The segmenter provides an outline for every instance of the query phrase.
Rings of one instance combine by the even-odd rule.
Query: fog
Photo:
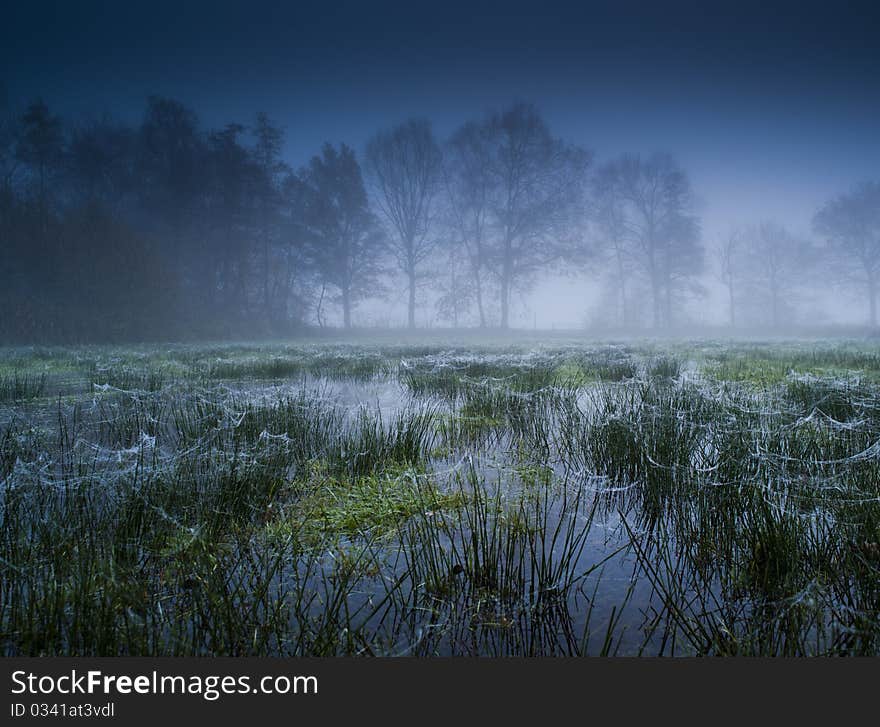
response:
[[[880,272],[880,144],[876,134],[878,57],[864,12],[856,5],[829,17],[782,4],[771,11],[746,4],[707,20],[689,3],[637,9],[637,20],[605,3],[531,9],[513,3],[502,18],[482,3],[417,10],[394,3],[343,4],[333,13],[309,2],[286,8],[249,3],[135,5],[123,11],[88,2],[19,4],[0,31],[0,293],[2,341],[19,343],[281,337],[334,328],[573,330],[641,334],[688,332],[789,334],[816,330],[877,331]]]

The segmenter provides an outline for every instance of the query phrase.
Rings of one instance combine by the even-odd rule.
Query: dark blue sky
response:
[[[85,0],[51,3],[34,1],[7,3],[0,26],[0,77],[13,107],[39,95],[68,118],[85,119],[106,111],[135,122],[149,93],[172,96],[193,107],[207,126],[249,120],[258,109],[266,111],[287,129],[289,161],[302,164],[325,141],[346,141],[358,148],[376,129],[414,114],[431,116],[441,136],[463,120],[516,99],[536,102],[556,132],[591,148],[603,159],[624,151],[670,150],[686,165],[701,196],[707,237],[719,234],[732,222],[772,216],[806,231],[815,205],[860,179],[880,176],[880,62],[878,18],[870,3],[655,3],[377,2],[96,2]]]

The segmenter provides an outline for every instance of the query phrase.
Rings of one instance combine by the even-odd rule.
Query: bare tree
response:
[[[781,325],[796,293],[808,272],[811,256],[808,244],[792,235],[784,226],[774,222],[765,221],[748,229],[745,234],[745,255],[743,260],[745,267],[743,286],[750,294],[750,299],[767,311],[766,317],[775,329]]]
[[[485,278],[490,241],[490,207],[493,184],[492,168],[493,150],[493,136],[491,126],[471,121],[465,124],[454,133],[448,144],[444,155],[443,174],[448,226],[452,232],[449,236],[451,248],[461,248],[465,253],[468,270],[472,283],[473,298],[476,305],[481,329],[487,326],[486,295],[487,282]]]
[[[415,328],[416,290],[422,266],[437,244],[431,229],[433,206],[441,181],[441,153],[432,133],[430,122],[423,119],[412,119],[388,131],[379,133],[367,145],[367,167],[376,189],[376,201],[382,216],[393,232],[391,246],[398,265],[406,277],[408,292],[408,328]]]
[[[498,280],[502,328],[509,328],[511,295],[513,291],[527,289],[538,273],[554,263],[581,250],[586,171],[591,158],[589,153],[552,136],[543,119],[533,105],[517,104],[502,112],[494,114],[485,122],[492,141],[491,175],[492,181],[490,205],[494,235],[489,255],[493,271]]]
[[[604,302],[613,305],[615,312],[614,319],[625,327],[636,323],[634,307],[630,301],[631,287],[629,283],[633,274],[632,251],[628,243],[625,214],[622,198],[614,193],[613,179],[609,180],[607,175],[614,170],[606,166],[598,171],[592,181],[592,208],[591,221],[594,231],[594,250],[598,253],[601,266],[605,268],[606,274]],[[604,323],[609,322],[606,312]]]
[[[359,165],[352,150],[343,143],[338,150],[326,143],[320,156],[315,156],[299,176],[302,184],[302,220],[308,239],[308,257],[324,290],[329,287],[337,292],[336,299],[342,307],[344,328],[352,326],[351,310],[359,300],[378,291],[384,241],[376,219],[370,211]]]
[[[655,327],[671,326],[673,317],[673,301],[685,290],[699,291],[695,278],[704,268],[704,251],[700,243],[699,223],[692,211],[694,202],[690,183],[684,170],[668,154],[655,154],[645,159],[636,155],[626,155],[606,165],[600,172],[602,183],[608,186],[607,193],[615,198],[630,258],[636,270],[645,276],[650,289]]]
[[[446,246],[447,259],[445,267],[445,274],[439,276],[435,284],[439,295],[435,304],[437,319],[448,321],[454,328],[458,328],[467,313],[471,308],[475,298],[475,285],[467,267],[467,257],[461,244],[450,244]]]
[[[864,182],[851,191],[827,202],[814,218],[814,229],[827,240],[828,250],[829,271],[833,273],[838,283],[848,286],[856,286],[862,289],[868,302],[870,326],[878,326],[878,294],[880,290],[880,182]]]
[[[742,272],[743,241],[743,230],[734,227],[720,242],[715,249],[715,253],[718,266],[718,277],[727,290],[728,306],[728,320],[731,328],[736,327],[737,321],[736,311],[737,307],[737,294]]]

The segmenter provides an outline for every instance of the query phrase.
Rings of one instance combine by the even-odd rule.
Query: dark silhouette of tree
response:
[[[315,156],[299,176],[303,185],[301,217],[307,237],[308,257],[320,283],[335,291],[335,299],[342,307],[344,328],[349,329],[352,325],[352,309],[360,299],[380,292],[381,259],[385,242],[377,221],[370,210],[360,167],[352,150],[343,143],[338,150],[326,143],[320,156]]]
[[[737,311],[738,295],[745,270],[745,266],[743,258],[745,253],[744,244],[744,232],[738,228],[730,231],[715,248],[715,254],[718,268],[717,273],[719,279],[726,289],[727,293],[728,322],[731,329],[737,326]]]
[[[52,114],[43,101],[35,101],[28,106],[21,118],[17,140],[16,157],[21,164],[21,193],[25,208],[19,220],[20,224],[17,253],[20,257],[18,264],[25,274],[20,278],[23,293],[26,289],[44,291],[38,300],[31,300],[32,309],[51,322],[47,327],[50,333],[55,333],[57,321],[65,315],[63,303],[58,293],[63,284],[66,273],[58,253],[61,245],[60,232],[55,223],[61,200],[59,181],[63,170],[65,138],[62,119]]]
[[[58,226],[59,245],[58,262],[65,272],[52,293],[65,307],[63,315],[54,321],[61,339],[77,341],[94,340],[124,341],[132,337],[133,331],[141,339],[154,340],[170,335],[181,335],[173,326],[178,301],[173,297],[157,297],[154,291],[169,274],[165,261],[125,223],[112,215],[99,202],[91,202],[70,211]]]
[[[60,170],[62,166],[64,138],[62,122],[60,118],[51,114],[46,104],[39,100],[29,105],[22,118],[21,128],[17,151],[17,158],[25,164],[30,173],[31,183],[37,206],[41,233],[46,234],[48,229],[50,206],[50,185],[54,177]]]
[[[212,289],[216,291],[215,305],[227,320],[246,319],[251,312],[248,289],[251,266],[252,243],[256,227],[255,188],[258,184],[259,170],[252,159],[250,152],[241,142],[245,129],[241,124],[229,124],[223,130],[212,132],[208,138],[208,165],[209,179],[206,197],[206,215],[212,240],[211,255],[202,263],[212,268]]]
[[[625,234],[628,256],[633,266],[633,273],[641,274],[647,281],[653,305],[654,327],[672,326],[674,303],[682,293],[701,291],[695,280],[704,268],[704,250],[700,242],[699,222],[693,212],[693,194],[686,173],[669,154],[655,154],[647,158],[636,155],[626,155],[606,165],[600,173],[608,194],[613,196]]]
[[[22,118],[6,108],[4,103],[0,108],[0,193],[13,194],[22,166],[18,153],[19,141],[21,130]]]
[[[808,244],[796,238],[784,227],[777,223],[766,221],[746,230],[744,237],[744,248],[739,256],[739,264],[743,266],[741,285],[753,304],[765,312],[763,316],[773,328],[779,328],[787,315],[791,314],[792,302],[797,290],[806,281],[812,256]]]
[[[449,244],[446,247],[447,259],[442,261],[444,274],[438,275],[435,285],[439,294],[436,300],[435,305],[438,320],[447,321],[456,329],[462,324],[475,299],[475,286],[467,266],[467,257],[464,253],[463,245]]]
[[[826,203],[816,214],[813,221],[815,231],[827,241],[829,269],[837,283],[850,287],[861,288],[868,303],[870,325],[876,328],[878,324],[878,293],[880,289],[880,182],[866,182]]]
[[[449,230],[448,245],[453,248],[451,255],[456,256],[463,250],[467,266],[465,273],[472,281],[473,300],[477,308],[480,328],[487,327],[486,295],[487,283],[486,277],[491,230],[491,203],[494,180],[491,167],[494,151],[494,136],[489,125],[470,121],[455,132],[446,146],[443,167],[445,214],[446,226]],[[463,286],[461,280],[445,295],[458,296],[452,290]],[[453,303],[452,298],[447,298],[444,308]]]
[[[137,170],[144,204],[153,215],[157,224],[169,227],[174,240],[182,243],[186,226],[196,214],[202,184],[206,151],[195,114],[177,101],[151,96],[140,132],[139,164]]]
[[[286,168],[280,160],[280,135],[264,116],[259,116],[253,138],[239,123],[206,133],[193,112],[175,100],[151,97],[140,127],[134,128],[106,117],[70,128],[38,101],[0,124],[0,230],[4,243],[0,257],[0,302],[13,301],[14,314],[1,321],[0,335],[10,338],[43,336],[48,340],[120,338],[164,334],[173,337],[230,335],[267,331],[267,325],[295,325],[304,289],[291,290],[302,278],[302,245],[293,246],[287,232],[292,222],[281,195]],[[87,294],[96,308],[78,300]],[[270,311],[266,311],[267,271]],[[267,266],[265,242],[269,241],[270,259]]]
[[[616,321],[625,327],[637,324],[636,306],[631,298],[633,291],[630,282],[633,265],[633,253],[627,235],[624,202],[615,192],[614,167],[605,166],[599,169],[592,180],[591,219],[593,230],[594,250],[606,272],[605,297],[614,308]],[[604,322],[608,324],[608,313],[606,309]]]
[[[283,178],[289,170],[281,157],[284,136],[282,130],[270,120],[265,113],[258,113],[253,131],[255,141],[253,156],[259,172],[256,193],[258,209],[258,220],[259,242],[262,254],[262,302],[264,315],[268,321],[283,318],[284,298],[282,291],[286,293],[286,275],[273,273],[273,269],[279,273],[279,265],[273,265],[273,249],[278,249],[281,242],[281,186]]]
[[[0,112],[0,240],[0,336],[5,340],[73,341],[261,335],[290,331],[309,322],[328,325],[328,307],[338,304],[346,328],[359,301],[384,294],[383,285],[396,269],[406,277],[408,325],[415,326],[419,286],[429,277],[435,293],[431,319],[462,325],[511,325],[511,301],[546,272],[582,269],[587,261],[603,275],[602,321],[636,325],[653,309],[655,326],[671,326],[684,296],[699,294],[704,255],[691,187],[685,171],[668,155],[619,157],[588,178],[590,154],[553,136],[535,107],[522,103],[460,126],[440,151],[427,120],[412,120],[374,136],[368,147],[368,166],[377,214],[372,213],[358,161],[349,146],[327,146],[297,175],[284,164],[284,133],[263,113],[248,127],[235,123],[205,131],[192,110],[175,100],[151,96],[139,126],[121,123],[106,115],[84,124],[68,125],[39,100],[18,111]],[[797,296],[812,282],[817,250],[776,224],[764,223],[727,238],[715,251],[718,278],[725,287],[730,326],[752,320],[780,326],[796,311]],[[864,291],[872,325],[877,325],[880,281],[880,183],[866,183],[829,202],[814,216],[814,229],[825,239],[823,278]]]
[[[492,213],[493,239],[488,258],[499,285],[500,322],[501,328],[508,328],[512,292],[528,290],[537,274],[556,262],[580,252],[585,181],[590,156],[587,152],[553,137],[537,110],[529,104],[517,104],[502,112],[494,114],[485,121],[487,134],[491,137],[492,154],[490,167],[492,181],[490,206]]]
[[[18,331],[27,327],[29,322],[26,306],[20,305],[27,293],[27,275],[31,267],[25,249],[25,210],[19,195],[22,166],[17,154],[21,122],[20,116],[0,106],[0,120],[0,306],[5,313],[0,318],[0,340],[14,339]]]
[[[161,295],[172,295],[174,287],[184,289],[187,304],[181,314],[189,318],[191,325],[210,316],[215,301],[212,268],[203,263],[212,254],[210,238],[206,228],[211,224],[204,213],[204,194],[209,166],[207,162],[207,148],[195,114],[177,101],[151,96],[139,134],[139,145],[136,169],[139,201],[139,226],[157,246],[163,258],[168,262],[176,277],[165,281],[166,290],[156,291]]]
[[[287,318],[294,321],[299,326],[306,324],[309,309],[314,299],[320,297],[321,284],[317,281],[310,263],[308,246],[309,236],[303,215],[309,190],[295,173],[288,171],[280,184],[280,235],[279,256],[276,274],[282,293],[281,305]],[[314,300],[316,312],[320,312],[323,301]],[[326,285],[323,289],[326,294]]]
[[[106,116],[100,120],[72,130],[67,151],[67,169],[72,196],[80,205],[97,202],[122,214],[120,207],[132,193],[135,184],[134,167],[137,140],[135,132],[130,128]]]
[[[435,200],[441,184],[441,154],[428,121],[423,119],[412,119],[372,138],[367,147],[367,168],[376,190],[376,203],[382,217],[393,233],[389,236],[389,245],[399,268],[406,276],[408,295],[408,328],[415,328],[416,292],[423,265],[436,246],[436,237],[431,235]]]

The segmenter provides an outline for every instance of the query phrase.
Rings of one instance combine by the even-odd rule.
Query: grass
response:
[[[7,375],[0,375],[0,403],[14,403],[41,398],[46,388],[46,375],[26,372],[14,371]]]
[[[427,513],[432,514],[461,507],[467,499],[460,491],[443,491],[423,473],[405,469],[398,472],[388,471],[359,476],[352,480],[333,478],[319,467],[312,481],[308,483],[306,492],[293,504],[273,517],[266,527],[275,537],[287,535],[295,531],[304,542],[313,545],[325,545],[328,541],[336,543],[341,539],[354,539],[360,537],[376,540],[390,536],[409,519]]]
[[[876,655],[880,647],[880,359],[876,345],[858,342],[649,342],[601,345],[559,340],[475,345],[322,344],[13,349],[0,351],[0,643],[4,654],[137,655],[585,655],[589,654]]]

